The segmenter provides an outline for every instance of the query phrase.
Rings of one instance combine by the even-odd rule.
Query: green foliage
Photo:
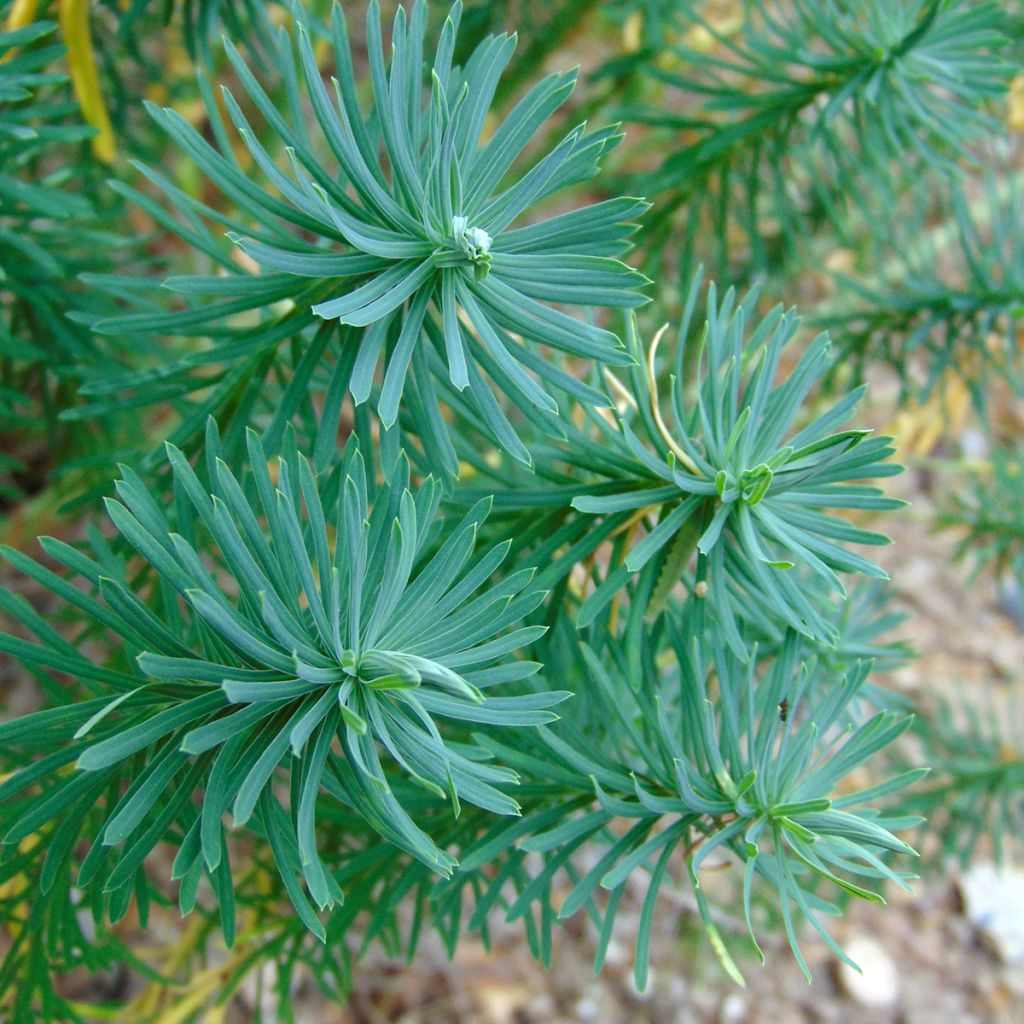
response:
[[[1021,745],[1023,721],[1019,702],[1004,702],[999,694],[988,706],[978,710],[962,700],[958,705],[942,705],[936,714],[921,722],[916,731],[930,761],[936,767],[924,784],[908,795],[907,806],[929,817],[932,845],[929,852],[935,859],[954,857],[965,865],[981,846],[998,860],[1011,856],[1024,823],[1024,750]]]
[[[539,730],[525,745],[522,765],[546,763],[539,773],[554,785],[575,776],[578,787],[594,786],[598,807],[525,839],[521,850],[545,853],[551,859],[535,879],[543,878],[585,841],[602,843],[608,850],[589,871],[580,874],[558,912],[564,918],[585,907],[596,917],[598,886],[610,892],[606,913],[613,919],[628,876],[639,869],[651,874],[637,948],[636,981],[643,988],[652,911],[673,850],[682,849],[702,921],[723,964],[734,979],[740,976],[715,926],[699,881],[699,869],[714,851],[732,850],[743,864],[743,903],[754,946],[759,954],[750,914],[753,885],[766,886],[780,906],[790,944],[806,973],[791,916],[797,907],[835,949],[817,916],[839,911],[816,891],[822,882],[859,897],[878,901],[880,897],[849,878],[901,880],[876,856],[882,851],[913,852],[889,831],[909,827],[910,819],[885,819],[866,804],[915,780],[918,771],[898,776],[872,791],[835,796],[839,781],[905,730],[910,720],[899,712],[881,712],[865,720],[859,705],[869,666],[860,662],[847,673],[824,671],[791,631],[776,658],[753,656],[746,665],[717,640],[704,647],[705,601],[694,596],[681,610],[664,616],[645,634],[641,659],[607,641],[599,652],[586,646],[575,658],[588,682],[557,725]],[[606,918],[597,957],[600,965],[612,927]],[[494,741],[492,747],[516,765],[516,754]],[[509,912],[514,919],[525,897],[521,896]],[[533,883],[523,891],[544,900]],[[608,829],[619,818],[630,828]]]
[[[50,69],[63,49],[52,40],[55,24],[39,22],[21,29],[0,32],[0,342],[0,435],[25,437],[43,433],[48,443],[68,446],[68,436],[58,429],[57,414],[75,401],[75,390],[83,369],[95,356],[96,341],[88,329],[68,319],[69,310],[83,311],[97,303],[73,283],[76,275],[86,268],[102,268],[112,249],[124,242],[101,227],[94,196],[95,170],[81,159],[81,142],[93,133],[75,120],[75,104],[68,99],[65,76]],[[9,473],[24,474],[26,467],[6,452],[0,454],[0,498],[13,498],[19,490]]]
[[[640,510],[657,508],[657,524],[624,554],[622,565],[610,573],[581,608],[580,623],[589,623],[633,573],[641,571],[661,552],[656,574],[674,580],[695,549],[706,560],[711,599],[727,642],[741,658],[747,649],[735,618],[758,613],[832,646],[837,636],[795,568],[797,563],[819,577],[829,590],[845,593],[837,572],[858,572],[885,579],[883,571],[844,544],[885,544],[887,539],[829,515],[827,511],[848,508],[876,511],[898,507],[902,503],[859,481],[892,475],[900,468],[884,462],[892,452],[888,438],[870,438],[865,430],[838,431],[863,395],[859,388],[797,431],[792,423],[828,361],[828,337],[822,334],[806,348],[781,385],[774,385],[785,348],[797,332],[799,319],[777,307],[746,336],[757,293],[752,292],[738,305],[731,290],[719,304],[713,284],[708,296],[708,320],[694,342],[690,331],[700,278],[694,279],[668,377],[670,415],[661,412],[655,339],[645,356],[633,331],[630,347],[638,363],[630,372],[628,389],[618,383],[625,409],[617,431],[604,427],[602,492],[575,496],[572,506],[585,513],[634,516]],[[581,454],[584,446],[569,444],[569,461]],[[691,398],[683,381],[696,379]]]
[[[664,89],[664,99],[652,88],[620,112],[624,120],[652,127],[664,155],[655,171],[642,176],[645,192],[658,198],[655,216],[647,224],[667,233],[672,212],[685,204],[691,246],[699,244],[698,227],[710,222],[716,234],[716,267],[732,269],[728,255],[742,236],[754,269],[776,265],[780,248],[789,249],[824,217],[842,224],[841,214],[850,197],[870,195],[875,203],[890,189],[896,167],[952,169],[957,158],[970,157],[970,144],[999,128],[984,106],[1004,92],[1013,67],[998,54],[1009,43],[1005,14],[997,3],[950,0],[872,0],[865,2],[801,0],[785,6],[748,1],[740,31],[728,34],[702,17],[698,3],[666,5],[657,1],[637,8],[652,25],[636,55],[611,61],[605,75],[648,78]],[[718,46],[688,42],[695,28]],[[698,254],[709,261],[713,254],[703,247]]]
[[[531,676],[540,665],[500,660],[545,631],[537,626],[498,635],[539,603],[544,592],[525,592],[533,572],[522,569],[473,598],[507,553],[508,544],[491,549],[465,571],[487,503],[475,507],[437,546],[433,525],[441,490],[431,478],[413,495],[406,463],[399,455],[369,504],[366,466],[355,445],[320,484],[301,455],[279,460],[274,485],[259,438],[250,434],[251,474],[239,482],[221,460],[215,433],[205,445],[209,472],[217,487],[209,495],[178,449],[168,449],[182,518],[173,528],[136,475],[127,470],[107,511],[120,533],[157,573],[158,609],[154,613],[100,563],[53,538],[42,541],[46,555],[86,579],[104,602],[80,594],[64,580],[12,550],[5,552],[15,567],[74,602],[82,612],[114,633],[134,664],[119,672],[92,665],[25,608],[9,608],[41,642],[0,639],[4,649],[31,663],[101,682],[96,699],[38,713],[1,728],[0,738],[28,751],[45,749],[58,739],[74,741],[51,764],[57,770],[76,758],[79,771],[24,796],[25,787],[42,780],[39,762],[2,783],[0,798],[22,797],[11,808],[5,843],[18,843],[70,804],[93,805],[99,793],[131,781],[123,796],[111,802],[94,848],[121,847],[121,857],[110,866],[104,892],[130,889],[142,859],[177,824],[182,838],[174,869],[185,910],[204,869],[212,874],[226,857],[220,817],[230,808],[237,828],[258,812],[297,912],[323,938],[323,930],[305,897],[293,888],[291,874],[300,863],[310,893],[321,911],[341,901],[341,890],[324,869],[316,849],[316,797],[326,786],[392,843],[445,874],[456,863],[419,828],[392,791],[378,752],[382,749],[411,780],[451,804],[457,816],[462,800],[498,814],[517,814],[519,805],[494,784],[515,784],[516,774],[484,763],[471,744],[447,745],[433,718],[519,728],[553,720],[545,709],[571,695],[564,692],[487,698],[486,688]],[[287,821],[267,787],[282,760],[292,765],[292,829],[280,836],[277,820]],[[199,815],[187,799],[196,786],[206,793]],[[219,565],[215,575],[205,567],[196,547]]]
[[[190,56],[212,66],[215,59],[210,45],[221,35],[249,43],[255,43],[266,49],[272,49],[272,28],[269,15],[276,5],[258,0],[164,0],[159,4],[152,0],[134,0],[129,4],[118,4],[117,40],[123,45],[133,47],[141,26],[145,25],[147,15],[156,7],[164,26],[179,20],[182,40]]]
[[[845,301],[827,315],[850,376],[860,380],[868,367],[883,361],[896,368],[906,391],[920,398],[929,395],[944,373],[955,372],[970,386],[977,407],[984,413],[987,380],[996,374],[1019,390],[1020,366],[1016,328],[1024,303],[1024,253],[1019,236],[1024,220],[1017,180],[987,177],[983,194],[971,203],[962,189],[954,186],[948,206],[936,227],[929,208],[915,210],[899,229],[899,245],[877,281],[841,278]]]
[[[614,334],[550,305],[633,307],[646,301],[637,289],[646,279],[618,260],[646,204],[636,199],[613,199],[515,227],[538,202],[595,174],[601,156],[620,140],[614,128],[587,134],[580,124],[511,181],[508,174],[539,129],[573,91],[575,73],[549,75],[529,91],[483,144],[480,139],[493,95],[516,42],[509,36],[488,37],[459,70],[451,65],[461,7],[452,7],[430,68],[430,88],[422,91],[426,5],[420,1],[408,18],[400,7],[392,31],[393,63],[386,69],[379,9],[372,3],[367,26],[373,106],[368,115],[361,110],[343,11],[335,6],[331,39],[338,78],[332,98],[320,75],[307,25],[299,20],[295,44],[285,35],[275,52],[288,84],[288,106],[281,112],[232,46],[227,51],[248,99],[290,155],[290,172],[280,170],[229,89],[222,92],[229,116],[263,178],[281,198],[268,193],[236,156],[209,86],[204,91],[217,145],[211,145],[175,111],[150,108],[154,119],[233,203],[238,213],[217,219],[264,274],[245,273],[200,224],[195,214],[213,214],[149,169],[147,176],[189,211],[193,227],[184,237],[203,248],[221,270],[214,275],[171,278],[166,286],[186,297],[189,312],[133,313],[99,322],[98,332],[117,335],[156,333],[214,338],[214,347],[154,372],[93,382],[87,393],[106,396],[133,386],[137,401],[165,396],[170,377],[178,394],[209,387],[209,375],[189,372],[219,362],[225,384],[268,372],[275,349],[287,338],[311,334],[318,353],[331,352],[336,361],[326,386],[334,416],[320,425],[333,439],[345,390],[357,404],[370,398],[378,365],[385,367],[376,404],[383,426],[394,424],[411,375],[418,431],[431,438],[431,458],[440,473],[458,471],[431,380],[441,375],[466,393],[494,440],[527,459],[491,389],[495,388],[522,411],[558,409],[544,386],[584,391],[530,346],[540,344],[616,366],[630,361]],[[284,423],[304,394],[297,389],[277,411]],[[232,390],[200,404],[205,413],[223,410]],[[260,310],[255,326],[230,327],[232,317]],[[314,118],[298,104],[300,89],[308,98]]]
[[[1024,511],[1020,499],[1024,469],[1024,452],[1019,445],[995,448],[985,466],[968,472],[962,486],[951,489],[945,507],[941,509],[937,525],[959,532],[955,553],[958,559],[972,562],[972,578],[976,578],[983,567],[988,566],[997,579],[1007,574],[1021,584],[1024,579]]]
[[[1021,279],[1016,187],[1000,167],[982,202],[954,177],[987,154],[1012,62],[1009,19],[997,4],[939,1],[745,3],[735,25],[709,23],[698,3],[472,4],[435,12],[418,0],[385,30],[376,0],[350,36],[340,4],[272,11],[247,0],[138,1],[97,11],[98,74],[111,106],[117,158],[102,166],[91,151],[46,22],[0,35],[0,425],[18,459],[45,409],[55,472],[83,522],[54,528],[35,561],[8,532],[0,646],[38,698],[38,709],[0,723],[0,927],[9,950],[0,969],[0,1014],[13,1021],[86,1021],[92,1008],[62,996],[61,976],[127,966],[165,993],[172,972],[199,969],[212,942],[229,947],[209,1000],[227,1003],[250,970],[272,961],[283,1008],[300,973],[338,1000],[367,947],[410,958],[430,928],[451,951],[502,914],[549,965],[558,921],[583,913],[596,927],[599,970],[631,887],[641,881],[634,979],[645,987],[657,906],[680,881],[725,972],[743,980],[716,922],[729,890],[709,882],[710,858],[728,865],[753,946],[774,920],[806,974],[803,923],[843,959],[824,920],[908,880],[905,833],[929,814],[958,855],[1020,827],[1020,763],[1008,732],[943,713],[914,733],[939,770],[923,783],[918,751],[899,739],[912,720],[883,675],[907,658],[885,573],[863,550],[888,543],[876,521],[904,504],[877,485],[898,472],[892,440],[851,423],[880,360],[920,397],[951,367],[965,375],[983,409],[991,365],[1013,384]],[[942,523],[968,525],[958,555],[1020,574],[1019,454],[1007,447],[948,507]],[[690,272],[701,258],[731,281],[779,273],[766,290],[820,297],[822,255],[841,244],[856,256],[841,299],[826,295],[815,318],[834,335],[804,336],[796,313]],[[116,926],[134,912],[143,930],[169,911],[190,916],[189,951],[163,967],[140,961]],[[589,69],[539,75],[589,32],[601,34]],[[136,97],[156,86],[169,104],[143,123]],[[197,68],[198,103],[176,69],[187,53]],[[105,520],[90,512],[120,462]],[[525,12],[521,45],[504,32],[510,11]],[[101,1010],[147,1020],[138,1002]],[[182,1023],[205,1011],[198,1002],[173,1008]]]

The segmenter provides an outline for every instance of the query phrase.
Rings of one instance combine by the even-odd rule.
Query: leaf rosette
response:
[[[108,786],[114,791],[92,860],[125,843],[106,887],[130,885],[143,858],[176,821],[183,837],[173,871],[194,893],[203,869],[215,873],[226,856],[222,818],[229,809],[237,826],[257,816],[297,910],[318,935],[323,928],[294,878],[299,872],[321,910],[341,899],[337,881],[323,868],[316,849],[316,804],[323,790],[363,816],[384,838],[445,875],[456,865],[413,820],[400,797],[414,785],[450,801],[457,815],[462,800],[497,814],[518,814],[519,806],[503,789],[517,781],[516,772],[491,763],[465,727],[527,727],[555,720],[549,709],[569,695],[554,691],[490,697],[488,688],[529,678],[540,665],[508,656],[544,633],[543,625],[507,630],[538,605],[545,592],[529,589],[533,570],[520,568],[487,587],[509,548],[499,544],[473,560],[477,532],[490,504],[481,501],[439,539],[435,529],[442,486],[430,477],[412,492],[406,460],[396,452],[383,485],[376,487],[354,442],[334,471],[317,478],[301,455],[277,459],[275,480],[256,434],[249,435],[250,471],[238,480],[218,457],[219,442],[212,428],[207,437],[209,490],[178,449],[169,446],[178,514],[175,529],[136,475],[126,469],[107,511],[121,535],[143,558],[150,582],[114,580],[110,567],[53,538],[42,541],[46,554],[95,586],[103,603],[24,555],[7,549],[7,560],[120,637],[135,663],[128,671],[93,664],[15,599],[3,604],[42,640],[39,644],[0,635],[0,648],[34,665],[72,674],[94,690],[96,698],[27,717],[7,727],[10,742],[47,746],[64,739],[63,748],[0,785],[0,799],[13,800],[34,782],[49,777],[50,786],[14,802],[5,842],[20,842],[67,806],[91,805]],[[282,809],[271,785],[283,764],[291,780],[291,816]],[[444,721],[465,734],[452,740],[440,731]],[[54,771],[76,759],[80,771],[67,775]],[[202,810],[194,810],[189,797],[202,787]],[[153,587],[153,608],[135,596]]]
[[[456,3],[445,20],[424,87],[427,5],[419,0],[408,14],[399,6],[392,29],[388,63],[378,3],[369,5],[367,36],[372,108],[363,114],[342,8],[335,4],[331,30],[335,75],[325,84],[302,13],[297,11],[296,45],[285,32],[278,49],[290,101],[282,111],[229,42],[226,49],[250,106],[266,124],[257,131],[230,90],[222,90],[227,113],[249,152],[254,169],[243,169],[209,87],[204,90],[217,144],[211,144],[177,112],[149,105],[152,116],[239,210],[233,218],[216,217],[262,273],[241,273],[236,262],[220,260],[228,276],[173,278],[166,283],[196,304],[185,314],[130,313],[96,325],[101,332],[224,333],[223,318],[289,300],[278,330],[261,323],[260,344],[275,345],[322,320],[337,324],[342,348],[336,373],[357,404],[370,398],[383,365],[376,405],[385,427],[396,422],[411,372],[418,402],[414,420],[442,452],[437,458],[453,474],[459,468],[436,407],[435,376],[467,393],[492,436],[524,462],[530,459],[491,390],[501,393],[527,416],[558,413],[552,387],[593,405],[604,397],[544,357],[537,344],[607,365],[628,365],[631,359],[614,332],[565,311],[565,307],[632,308],[648,301],[639,290],[648,280],[621,261],[645,202],[618,197],[528,222],[529,213],[554,194],[595,174],[600,160],[622,137],[615,127],[588,133],[581,123],[536,157],[530,145],[574,89],[576,71],[549,75],[527,92],[502,121],[490,130],[487,116],[503,70],[513,55],[515,36],[484,38],[461,69],[452,64],[462,5]],[[175,202],[212,214],[154,172],[145,172]],[[284,146],[288,161],[277,161],[261,140],[267,130]],[[108,381],[93,386],[96,395],[119,385]],[[305,91],[313,117],[297,99]],[[253,170],[263,175],[267,188],[253,180]],[[242,347],[225,344],[227,356]]]
[[[634,323],[628,340],[639,364],[629,372],[628,387],[608,375],[623,408],[616,424],[592,416],[608,448],[606,479],[594,493],[577,495],[572,506],[585,513],[622,516],[647,525],[646,532],[630,531],[621,564],[614,567],[581,607],[580,622],[589,624],[635,573],[648,570],[654,590],[678,582],[695,551],[703,561],[699,571],[729,645],[744,658],[749,647],[736,620],[758,616],[833,645],[837,630],[820,606],[820,588],[810,588],[800,572],[814,574],[829,590],[846,596],[840,573],[858,573],[887,580],[884,570],[848,545],[885,545],[889,539],[833,514],[838,510],[878,511],[903,506],[867,480],[897,474],[902,467],[887,461],[893,450],[887,437],[872,437],[867,430],[838,430],[858,404],[865,388],[857,388],[804,426],[795,423],[814,384],[829,365],[829,338],[819,334],[779,382],[783,351],[796,335],[800,320],[777,306],[748,333],[757,293],[737,304],[731,289],[719,304],[713,284],[708,293],[708,318],[694,343],[690,331],[701,276],[693,281],[668,375],[671,415],[662,413],[659,390],[658,336],[644,355]]]

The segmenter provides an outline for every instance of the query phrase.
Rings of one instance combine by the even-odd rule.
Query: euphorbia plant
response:
[[[622,133],[551,125],[575,85],[574,72],[543,77],[499,119],[490,111],[516,40],[488,36],[458,64],[460,5],[451,8],[429,53],[428,8],[420,1],[396,14],[387,46],[376,2],[368,9],[366,75],[359,76],[340,6],[326,29],[301,11],[272,46],[273,73],[259,73],[227,43],[234,83],[218,97],[204,76],[205,132],[169,108],[150,113],[210,187],[200,196],[144,164],[137,168],[159,194],[115,184],[194,254],[191,272],[163,281],[127,274],[88,279],[110,315],[80,315],[103,338],[126,338],[146,352],[123,373],[102,365],[89,374],[81,416],[166,402],[176,413],[162,449],[123,467],[99,524],[79,544],[43,537],[41,561],[7,548],[12,570],[56,595],[60,616],[44,616],[12,592],[0,599],[17,626],[0,647],[39,679],[48,706],[2,724],[4,845],[0,882],[34,894],[1,975],[16,1020],[63,1004],[43,963],[101,965],[96,949],[115,922],[172,898],[234,942],[240,908],[262,932],[283,978],[302,963],[333,993],[350,977],[350,932],[411,956],[423,927],[434,926],[450,947],[497,912],[524,919],[531,947],[547,961],[557,920],[584,910],[597,926],[600,965],[628,878],[649,875],[637,942],[636,979],[643,987],[658,891],[679,872],[690,882],[716,954],[737,977],[699,881],[708,854],[726,853],[740,873],[747,922],[755,898],[773,901],[801,965],[796,919],[803,916],[832,944],[819,919],[848,895],[879,901],[878,881],[905,882],[897,859],[914,852],[895,834],[913,823],[880,809],[915,771],[857,790],[850,778],[908,725],[906,715],[874,708],[864,622],[846,615],[846,577],[885,573],[851,546],[886,542],[862,518],[898,506],[871,481],[896,473],[889,441],[848,425],[862,391],[822,405],[814,388],[831,363],[827,335],[801,345],[797,317],[687,281],[683,316],[655,335],[642,305],[671,306],[671,293],[625,263],[644,201],[581,192]]]

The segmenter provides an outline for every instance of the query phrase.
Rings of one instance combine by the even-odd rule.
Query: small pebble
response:
[[[845,963],[840,963],[837,974],[840,986],[851,999],[864,1006],[880,1009],[895,1006],[899,998],[900,982],[898,971],[892,958],[885,948],[875,940],[866,936],[858,936],[845,944],[845,952],[862,969],[859,973]]]
[[[719,1024],[743,1024],[747,1019],[748,1014],[746,1000],[737,993],[731,993],[723,1001],[719,1013]]]
[[[959,885],[966,917],[978,931],[988,948],[1006,965],[1024,963],[1024,872],[1008,867],[998,868],[990,863],[979,863],[971,868],[960,880]]]

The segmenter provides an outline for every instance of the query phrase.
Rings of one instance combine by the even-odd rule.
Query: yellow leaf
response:
[[[222,979],[215,973],[197,982],[195,978],[190,984],[191,991],[182,999],[159,1014],[155,1019],[154,1024],[182,1024],[187,1020],[211,998],[215,995],[222,984]]]
[[[109,116],[101,93],[89,25],[89,0],[60,0],[60,25],[67,48],[71,81],[85,121],[99,132],[91,141],[94,155],[105,162],[112,162],[115,155],[115,140]]]
[[[210,1008],[203,1019],[203,1024],[225,1024],[228,1007],[226,1003]]]
[[[1009,92],[1007,122],[1009,129],[1016,131],[1024,131],[1024,74],[1019,74],[1011,80]]]
[[[26,27],[35,21],[38,7],[38,0],[16,0],[7,17],[6,31],[14,31]]]
[[[11,32],[27,27],[35,21],[38,7],[38,0],[15,0],[7,18],[4,31]],[[6,52],[0,59],[0,63],[11,60],[18,53],[18,48],[14,47]]]
[[[628,52],[637,52],[641,47],[642,39],[643,17],[641,11],[635,11],[626,20],[623,27],[623,47]]]
[[[897,438],[903,451],[912,455],[924,457],[931,453],[943,437],[954,435],[962,429],[969,415],[971,406],[970,392],[966,384],[959,374],[947,372],[938,386],[924,403],[911,402],[897,414],[887,431]]]

